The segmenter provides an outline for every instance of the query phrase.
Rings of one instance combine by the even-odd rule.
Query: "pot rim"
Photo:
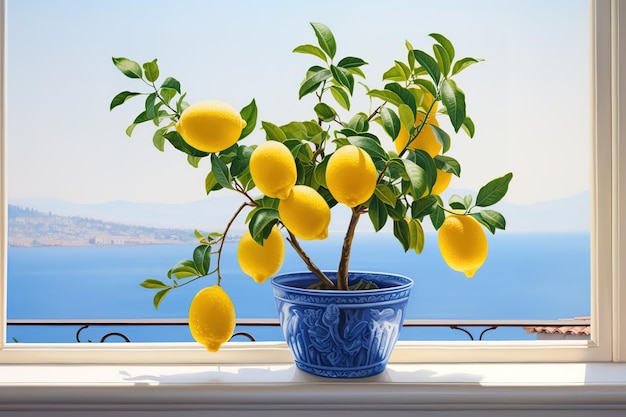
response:
[[[353,270],[349,271],[349,275],[354,274],[359,274],[378,275],[399,278],[405,281],[405,283],[377,289],[363,290],[353,290],[349,291],[343,290],[331,290],[311,289],[288,285],[277,281],[284,277],[298,275],[309,275],[316,279],[313,274],[313,273],[307,270],[302,270],[298,271],[291,271],[278,274],[271,278],[271,283],[273,287],[289,291],[301,290],[310,294],[319,294],[334,295],[349,294],[353,295],[360,294],[366,294],[374,292],[394,291],[411,289],[414,283],[414,280],[404,275],[388,272],[371,271]],[[325,273],[336,274],[337,270],[321,270]]]

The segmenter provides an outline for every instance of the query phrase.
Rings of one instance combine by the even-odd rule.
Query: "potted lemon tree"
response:
[[[145,98],[145,106],[126,131],[128,137],[140,123],[154,122],[153,144],[162,151],[167,143],[186,155],[190,164],[196,167],[202,158],[209,158],[211,168],[206,177],[205,191],[208,195],[224,188],[240,195],[242,201],[222,230],[205,234],[195,231],[199,242],[189,259],[180,261],[167,272],[167,280],[147,279],[140,285],[155,290],[154,303],[156,308],[170,291],[211,274],[217,282],[199,291],[190,304],[189,325],[192,337],[213,352],[232,337],[236,321],[234,305],[221,286],[220,260],[229,231],[237,218],[243,218],[248,228],[238,243],[238,261],[242,271],[260,284],[271,277],[281,325],[297,366],[310,373],[330,377],[366,377],[383,371],[402,325],[412,282],[411,278],[382,272],[363,272],[350,270],[350,254],[359,221],[365,216],[377,233],[389,224],[402,249],[420,254],[425,244],[423,224],[428,219],[436,231],[442,257],[449,267],[471,278],[487,258],[488,246],[485,230],[505,229],[505,218],[498,212],[488,208],[502,199],[512,178],[511,172],[488,182],[473,195],[452,195],[446,204],[440,196],[454,176],[461,176],[461,163],[447,154],[453,139],[439,123],[442,119],[455,134],[461,131],[473,138],[475,126],[466,112],[465,94],[453,77],[482,60],[470,57],[457,58],[453,43],[442,34],[432,33],[432,54],[415,48],[407,41],[407,57],[394,62],[383,75],[383,88],[364,86],[366,60],[352,56],[336,57],[337,44],[331,29],[320,23],[311,23],[316,42],[297,46],[293,52],[311,55],[318,62],[307,69],[298,91],[298,99],[312,99],[312,114],[282,125],[261,121],[265,141],[246,143],[245,139],[256,130],[258,113],[255,99],[239,111],[224,101],[212,99],[188,104],[178,80],[169,76],[161,81],[156,59],[142,64],[124,57],[113,58],[113,64],[126,76],[143,82],[148,92],[122,91],[111,100],[111,110],[137,95]],[[333,208],[340,204],[350,209],[337,270],[322,271],[301,246],[301,240],[325,240]],[[288,244],[301,259],[307,271],[279,274]],[[354,92],[363,87],[371,105],[369,111],[353,111]],[[394,143],[387,150],[379,135],[387,135]]]

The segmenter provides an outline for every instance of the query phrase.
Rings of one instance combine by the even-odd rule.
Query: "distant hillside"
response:
[[[50,212],[46,213],[32,208],[13,205],[8,205],[8,246],[67,246],[102,245],[155,244],[190,243],[196,241],[192,229],[182,229],[133,226],[112,222],[108,222],[91,218],[76,216],[63,216],[54,214]]]

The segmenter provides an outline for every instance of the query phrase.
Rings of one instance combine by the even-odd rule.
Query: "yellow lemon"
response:
[[[376,168],[369,154],[359,147],[352,145],[346,145],[336,150],[329,159],[326,170],[326,179],[327,187],[330,192],[337,201],[350,207],[354,207],[367,201],[373,195],[377,181],[377,173]]]
[[[435,183],[432,188],[431,194],[436,195],[440,195],[449,185],[451,181],[452,173],[447,172],[437,169],[437,177]],[[429,193],[426,191],[423,196],[427,195]]]
[[[238,111],[229,104],[218,100],[206,100],[191,105],[184,110],[175,126],[178,133],[182,136],[186,143],[198,150],[206,152],[219,152],[231,146],[237,142],[246,123],[241,117]]]
[[[484,229],[478,221],[469,215],[465,215],[449,214],[444,221],[438,232],[438,243],[443,259],[450,268],[457,271],[465,273],[466,277],[471,278],[486,260],[488,252],[488,244]]]
[[[297,237],[306,240],[322,240],[328,237],[328,227],[330,223],[330,209],[326,201],[315,189],[305,185],[295,185],[287,198],[280,201],[278,207],[279,215],[281,220],[285,227]]]
[[[264,240],[263,245],[258,244],[252,237],[248,229],[239,242],[238,251],[238,262],[243,272],[251,277],[258,283],[262,283],[268,278],[276,274],[281,267],[285,256],[285,246],[283,237],[278,227],[274,226],[268,238]]]
[[[438,127],[439,125],[435,117],[431,116],[428,120],[415,140],[409,146],[410,149],[420,149],[426,151],[431,157],[435,157],[442,150],[442,144],[437,140],[432,127],[428,125],[431,124]],[[402,124],[397,138],[394,141],[397,153],[398,151],[399,154],[408,142],[409,134]],[[416,126],[420,126],[424,118],[424,114],[418,113],[416,120]]]
[[[288,196],[292,188],[296,184],[297,174],[296,163],[289,149],[283,143],[276,141],[266,141],[257,147],[251,155],[249,165],[250,173],[255,184],[263,194],[269,197],[283,199]]]
[[[218,284],[202,289],[195,295],[191,303],[189,311],[189,327],[194,340],[204,345],[209,351],[214,352],[218,351],[222,344],[227,341],[232,337],[235,327],[236,321],[235,308],[228,294]]]

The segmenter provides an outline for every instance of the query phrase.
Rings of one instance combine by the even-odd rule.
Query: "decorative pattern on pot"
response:
[[[346,291],[312,290],[305,288],[317,278],[308,272],[278,275],[272,280],[280,319],[286,341],[292,352],[297,367],[302,370],[320,376],[338,378],[360,378],[374,375],[383,371],[399,335],[412,285],[412,281],[408,278],[391,274],[363,272],[350,272],[350,282],[356,282],[362,279],[375,282],[380,288],[373,290]],[[336,272],[326,272],[330,279],[335,279]]]

